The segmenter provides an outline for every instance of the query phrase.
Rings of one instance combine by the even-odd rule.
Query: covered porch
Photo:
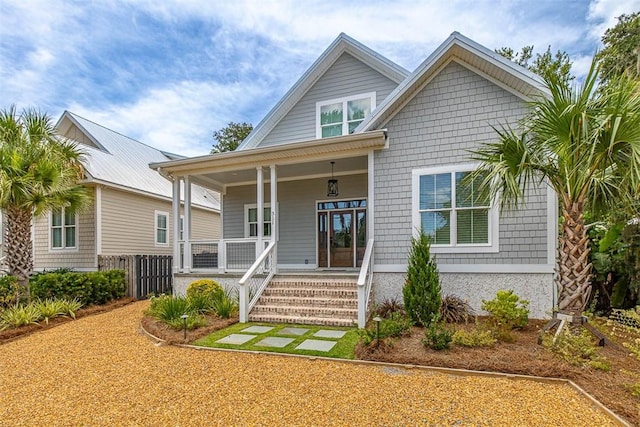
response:
[[[173,182],[172,226],[174,263],[174,276],[199,274],[213,277],[228,276],[233,277],[242,276],[239,281],[241,321],[247,321],[249,312],[273,276],[281,270],[319,275],[340,272],[358,274],[358,288],[362,287],[363,307],[370,291],[373,254],[374,151],[386,147],[386,134],[383,130],[360,134],[244,150],[150,165]],[[191,187],[193,183],[219,192],[221,196],[221,238],[217,240],[195,240],[191,238]]]

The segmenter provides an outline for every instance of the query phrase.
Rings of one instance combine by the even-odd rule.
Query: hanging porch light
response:
[[[334,161],[331,161],[331,179],[328,180],[328,188],[327,197],[337,197],[339,193],[338,190],[338,182],[334,177]]]

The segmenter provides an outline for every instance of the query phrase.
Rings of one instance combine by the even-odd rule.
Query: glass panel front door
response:
[[[330,213],[330,267],[354,267],[354,253],[353,246],[354,242],[353,235],[353,211],[334,211]]]

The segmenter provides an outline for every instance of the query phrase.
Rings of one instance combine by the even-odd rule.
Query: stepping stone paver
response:
[[[231,334],[227,336],[220,339],[215,342],[219,343],[226,344],[240,345],[245,343],[257,337],[257,335],[243,334]]]
[[[282,329],[276,334],[281,335],[292,335],[299,336],[304,335],[307,331],[308,333],[309,329],[294,327],[286,327]]]
[[[319,340],[307,339],[297,346],[295,350],[310,350],[328,352],[338,343],[334,341]]]
[[[270,347],[283,348],[295,340],[292,338],[272,337],[267,337],[253,345],[258,346]]]
[[[242,330],[241,332],[246,333],[255,333],[260,334],[265,333],[270,331],[275,328],[268,326],[252,326]]]
[[[326,338],[333,338],[338,339],[343,337],[346,333],[346,331],[332,330],[318,330],[313,336],[317,337]]]

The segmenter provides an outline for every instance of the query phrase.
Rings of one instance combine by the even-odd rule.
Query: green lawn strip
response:
[[[299,354],[304,355],[350,359],[354,359],[355,355],[355,346],[358,340],[358,335],[357,330],[353,328],[349,329],[325,326],[282,324],[250,323],[237,323],[229,327],[215,332],[194,342],[193,345],[216,348],[235,349],[291,354]],[[226,336],[233,334],[243,334],[242,331],[252,326],[269,326],[274,328],[266,333],[258,334],[253,333],[258,336],[241,345],[217,343],[216,341]],[[295,348],[306,339],[323,340],[337,343],[329,352],[307,350],[296,350]],[[291,338],[295,339],[285,347],[279,348],[254,345],[267,337],[276,337]],[[348,331],[341,339],[333,339],[317,337],[312,336],[317,332],[317,331],[322,330],[333,330]],[[279,331],[288,327],[296,327],[310,329],[304,334],[299,336],[279,334]]]

